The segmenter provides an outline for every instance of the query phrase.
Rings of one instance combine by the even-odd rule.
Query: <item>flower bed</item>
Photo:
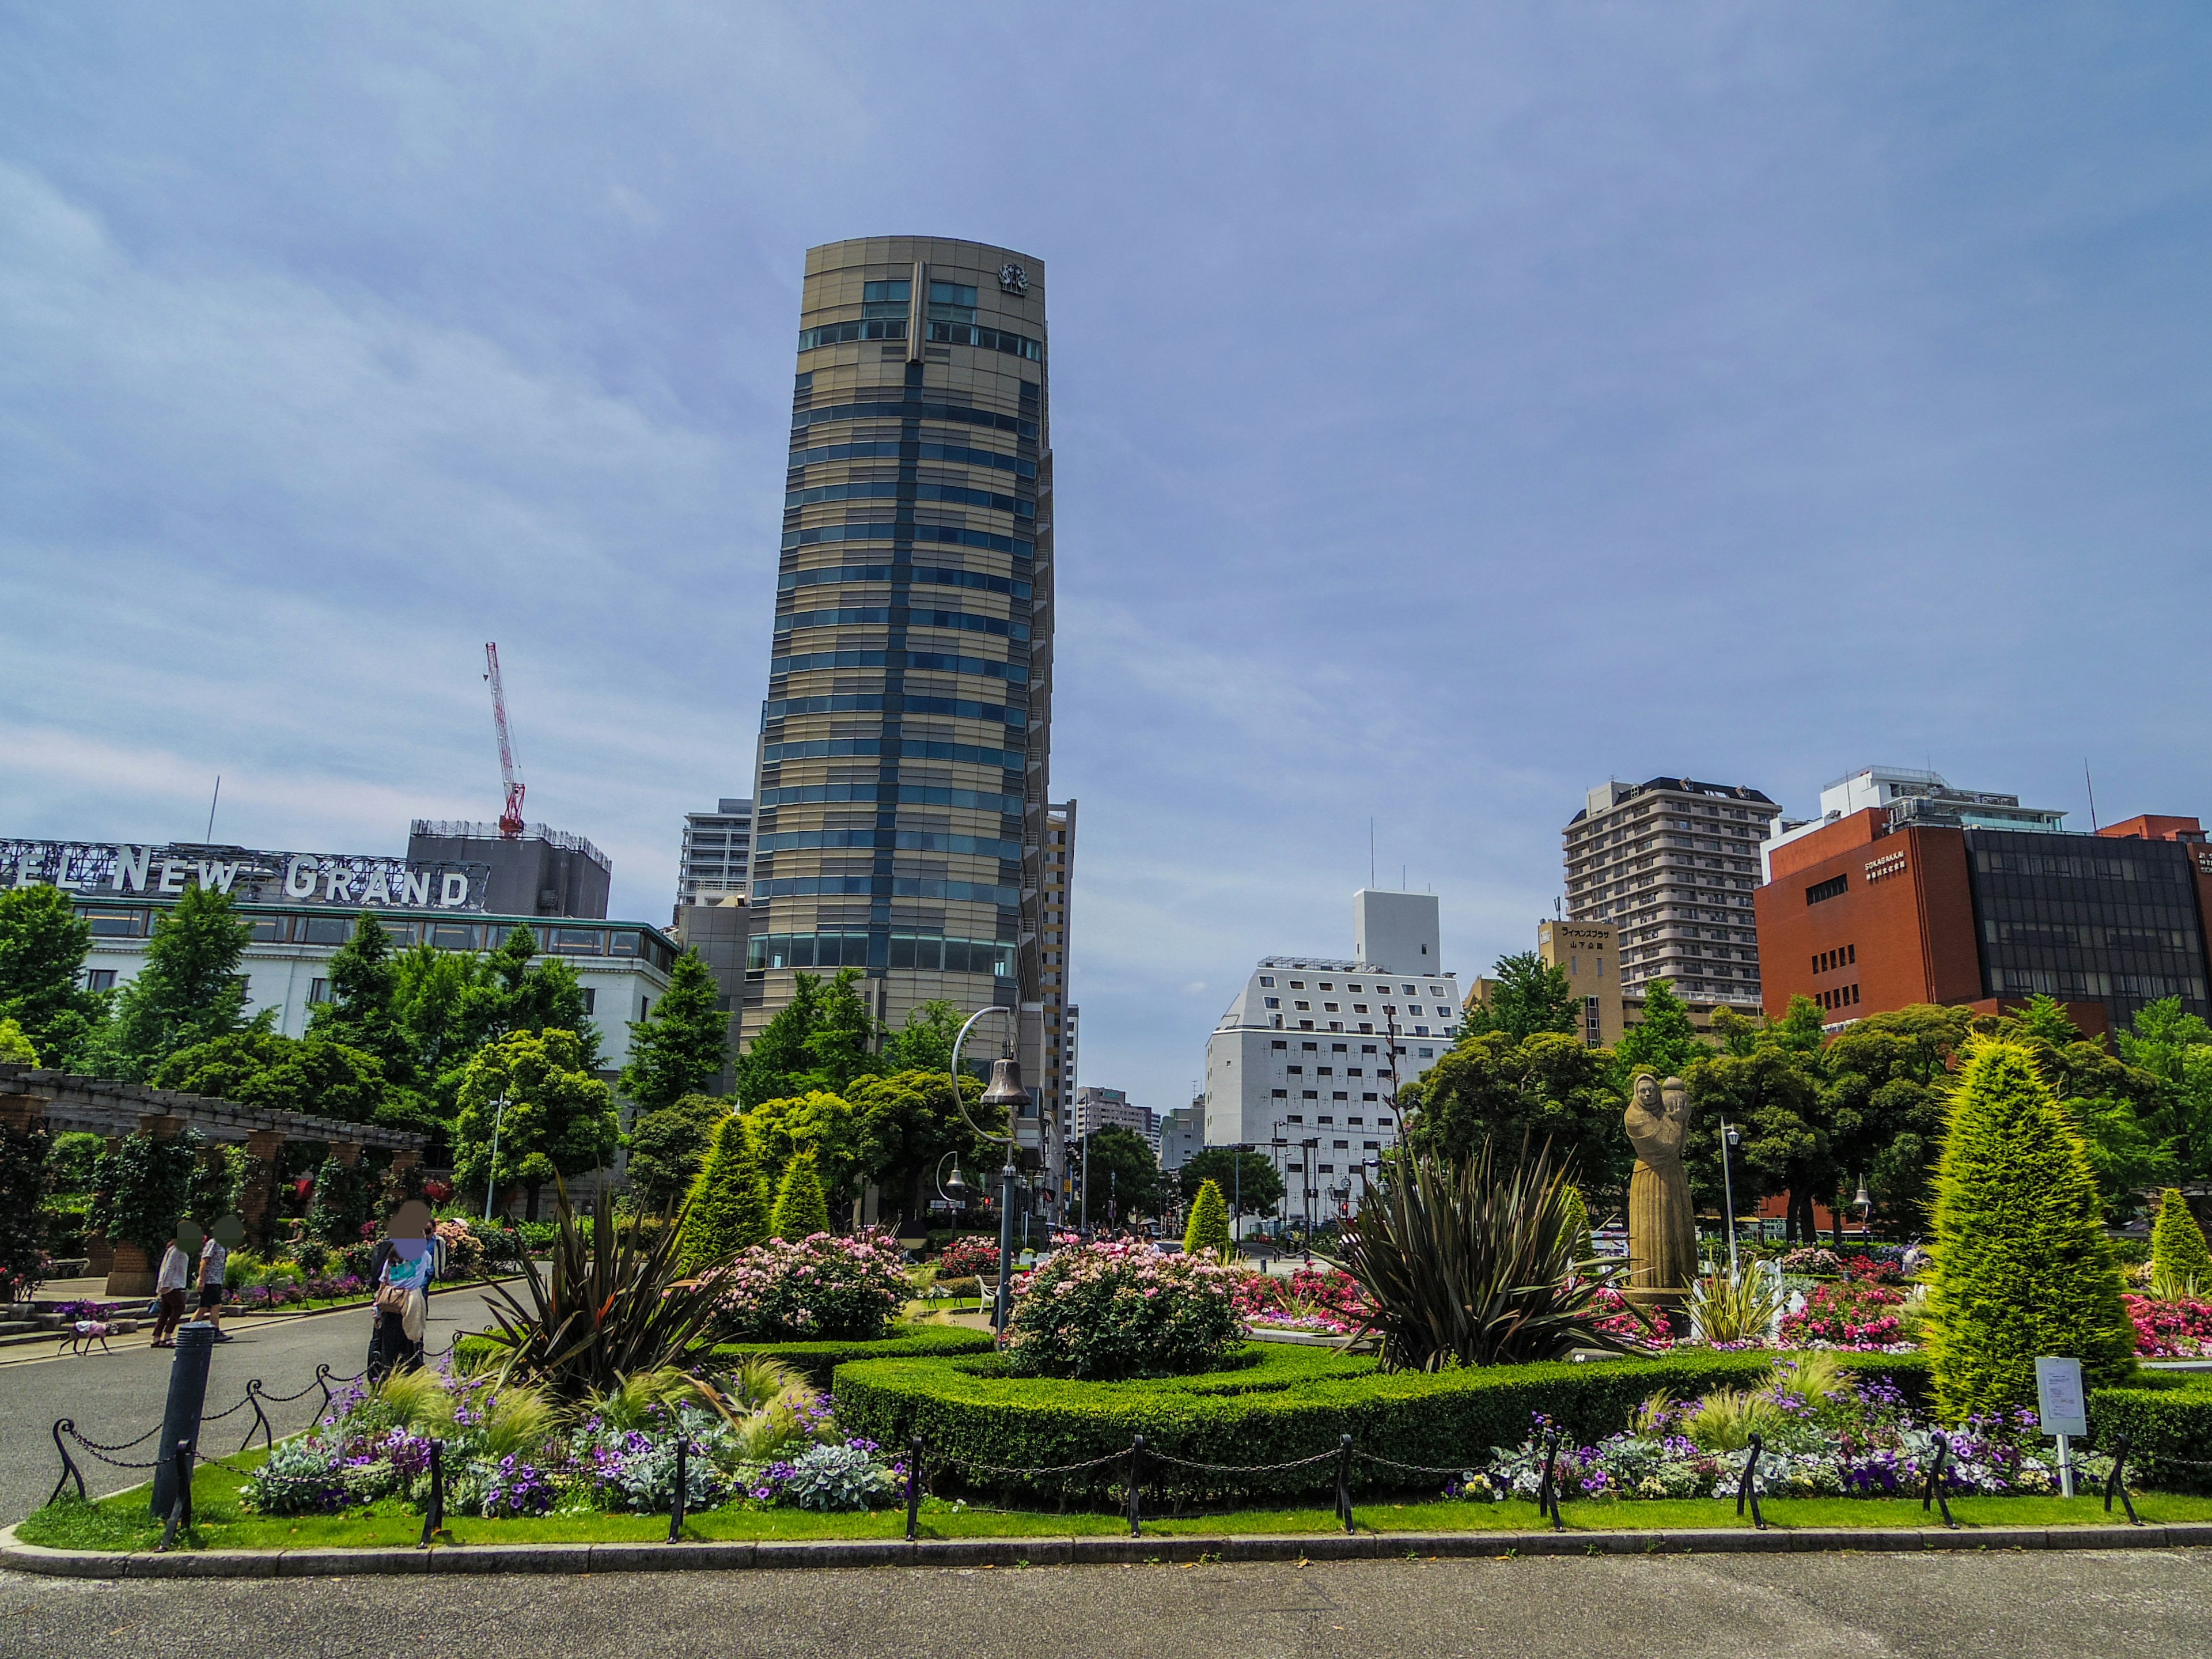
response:
[[[1534,1413],[1552,1415],[1583,1444],[1622,1429],[1639,1403],[1660,1388],[1682,1395],[1757,1385],[1770,1374],[1771,1356],[1689,1351],[1653,1358],[1383,1374],[1373,1362],[1326,1348],[1247,1344],[1226,1367],[1194,1376],[1121,1383],[1014,1377],[998,1358],[860,1362],[839,1367],[834,1382],[840,1422],[849,1431],[896,1444],[921,1434],[929,1468],[965,1461],[1005,1468],[1051,1468],[1119,1455],[1142,1432],[1151,1449],[1193,1462],[1244,1468],[1284,1464],[1334,1451],[1348,1432],[1360,1450],[1413,1466],[1474,1468],[1497,1446],[1519,1444]],[[1326,1491],[1335,1477],[1327,1462],[1301,1468],[1212,1476],[1166,1468],[1161,1484],[1170,1493],[1212,1499]],[[988,1482],[993,1489],[1045,1499],[1105,1502],[1119,1476],[1114,1466],[1075,1476]],[[1908,1402],[1921,1397],[1926,1372],[1918,1357],[1837,1355],[1834,1362],[1850,1376],[1863,1369],[1893,1379]],[[1353,1478],[1362,1489],[1406,1485],[1360,1462]]]
[[[2123,1297],[2136,1333],[2136,1349],[2139,1357],[2148,1358],[2196,1358],[2212,1352],[2212,1304],[2191,1298],[2160,1301],[2144,1295],[2125,1294]]]
[[[731,1265],[705,1276],[724,1292],[715,1321],[716,1335],[731,1341],[771,1341],[778,1340],[872,1340],[880,1336],[910,1294],[902,1249],[890,1233],[873,1230],[849,1238],[818,1232],[794,1243],[778,1239],[742,1252]]]
[[[1248,1328],[1300,1330],[1344,1335],[1361,1329],[1370,1309],[1358,1280],[1339,1269],[1300,1267],[1286,1279],[1275,1275],[1249,1272],[1233,1283],[1231,1305]]]
[[[1554,1488],[1565,1498],[1644,1500],[1733,1496],[1740,1488],[1753,1432],[1763,1441],[1751,1484],[1762,1496],[1881,1498],[1918,1494],[1936,1457],[1936,1425],[1919,1415],[1890,1379],[1869,1370],[1847,1373],[1833,1353],[1779,1360],[1760,1386],[1687,1401],[1661,1395],[1640,1406],[1626,1428],[1590,1444],[1563,1444],[1553,1462]],[[1952,1494],[2045,1495],[2059,1490],[2055,1455],[2030,1410],[1975,1419],[1944,1435],[1943,1485]],[[1485,1465],[1464,1476],[1456,1488],[1462,1497],[1487,1500],[1535,1497],[1542,1483],[1551,1422],[1540,1415],[1519,1446],[1494,1448]],[[2083,1478],[2100,1480],[2111,1469],[2110,1457],[2086,1452],[2076,1462]]]
[[[972,1235],[960,1237],[949,1243],[935,1261],[940,1279],[997,1273],[1000,1257],[997,1239]]]
[[[1908,1351],[1900,1314],[1906,1296],[1903,1291],[1869,1279],[1856,1278],[1815,1285],[1802,1310],[1784,1316],[1780,1325],[1781,1345],[1786,1348],[1829,1347],[1860,1352],[1899,1352]]]
[[[1175,1376],[1204,1371],[1218,1364],[1238,1341],[1239,1330],[1231,1293],[1241,1270],[1200,1258],[1162,1255],[1143,1242],[1108,1241],[1060,1248],[1045,1264],[1018,1281],[1004,1348],[1007,1369],[1015,1376],[1099,1379]]]
[[[820,1510],[860,1510],[895,1497],[902,1469],[866,1438],[841,1437],[826,1401],[809,1388],[755,1368],[769,1387],[752,1398],[726,1388],[709,1399],[672,1372],[647,1375],[575,1412],[563,1412],[543,1394],[485,1377],[422,1371],[398,1377],[380,1389],[349,1389],[307,1434],[279,1443],[245,1483],[240,1497],[248,1510],[265,1516],[325,1515],[395,1497],[418,1508],[428,1500],[432,1443],[440,1448],[447,1510],[456,1516],[508,1519],[559,1513],[668,1511],[676,1494],[678,1438],[686,1442],[684,1493],[688,1509],[750,1503]]]

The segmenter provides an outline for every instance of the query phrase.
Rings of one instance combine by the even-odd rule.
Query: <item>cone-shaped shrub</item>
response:
[[[778,1188],[769,1225],[770,1236],[794,1243],[816,1233],[827,1231],[830,1222],[818,1174],[817,1154],[811,1147],[799,1152],[789,1161]]]
[[[1577,1262],[1589,1261],[1595,1258],[1595,1247],[1585,1200],[1576,1185],[1568,1182],[1563,1190],[1567,1213],[1566,1226],[1573,1240],[1572,1258]]]
[[[690,1188],[682,1222],[679,1257],[686,1272],[696,1273],[728,1261],[740,1250],[764,1243],[769,1235],[770,1197],[757,1143],[742,1117],[733,1114],[723,1119],[716,1127],[710,1149]]]
[[[1935,1274],[1929,1297],[1929,1354],[1940,1413],[1954,1423],[1975,1413],[2034,1403],[2034,1360],[2040,1355],[2079,1358],[2090,1389],[2122,1382],[2132,1370],[2133,1330],[2121,1298],[2123,1283],[2106,1238],[2096,1180],[2079,1133],[2037,1073],[2028,1048],[1982,1039],[1970,1048],[1954,1090],[1948,1131],[1938,1170],[1935,1213]]]
[[[1231,1243],[1231,1225],[1226,1204],[1217,1182],[1208,1178],[1202,1184],[1192,1205],[1184,1239],[1184,1249],[1188,1255],[1214,1255]]]
[[[2212,1295],[2212,1250],[2184,1196],[2176,1188],[2165,1189],[2151,1238],[2152,1289],[2160,1298]]]

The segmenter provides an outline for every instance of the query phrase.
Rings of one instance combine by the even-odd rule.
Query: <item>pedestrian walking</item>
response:
[[[374,1317],[368,1367],[372,1380],[421,1364],[428,1296],[436,1263],[431,1243],[433,1223],[428,1206],[417,1200],[403,1204],[387,1223],[385,1238],[377,1252]]]
[[[226,1344],[234,1338],[221,1329],[221,1315],[227,1291],[227,1269],[230,1251],[244,1242],[243,1218],[233,1214],[217,1220],[201,1247],[198,1302],[198,1319],[215,1327],[215,1341]]]
[[[204,1236],[196,1223],[186,1218],[179,1223],[174,1238],[166,1247],[158,1269],[155,1290],[157,1312],[150,1346],[156,1348],[173,1348],[176,1330],[183,1320],[193,1260],[201,1249]]]

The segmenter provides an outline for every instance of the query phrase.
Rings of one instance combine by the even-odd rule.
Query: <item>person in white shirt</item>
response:
[[[221,1310],[226,1291],[227,1267],[229,1252],[244,1241],[244,1224],[241,1218],[231,1214],[216,1222],[202,1249],[199,1290],[199,1318],[216,1327],[215,1341],[226,1343],[234,1339],[221,1330]]]
[[[176,1235],[165,1249],[157,1272],[156,1295],[159,1308],[150,1346],[157,1348],[173,1347],[175,1332],[184,1316],[191,1261],[202,1245],[201,1230],[188,1218],[179,1222]]]

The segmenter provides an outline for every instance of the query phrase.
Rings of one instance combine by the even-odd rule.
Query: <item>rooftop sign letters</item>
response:
[[[1904,872],[1906,867],[1906,854],[1902,849],[1884,854],[1868,862],[1864,867],[1866,879],[1870,883]]]
[[[292,853],[187,844],[160,846],[0,840],[0,888],[48,883],[93,898],[140,895],[173,897],[196,885],[255,903],[312,904],[352,909],[380,908],[482,911],[490,871],[487,864],[349,854]]]

